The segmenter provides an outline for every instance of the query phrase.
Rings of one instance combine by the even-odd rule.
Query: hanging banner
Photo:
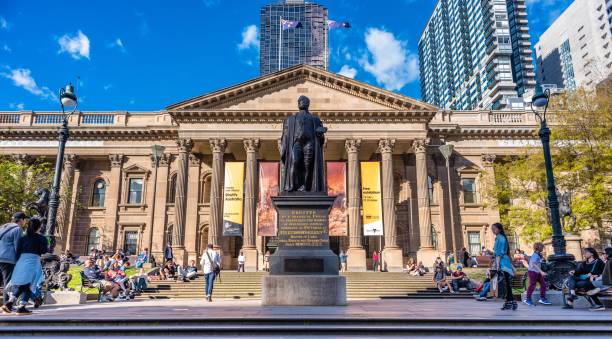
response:
[[[224,184],[223,199],[223,236],[242,236],[243,228],[243,211],[244,189],[244,162],[226,162],[225,165]]]
[[[347,202],[346,193],[346,162],[327,162],[326,165],[327,187],[327,192],[329,196],[336,196],[336,198],[329,214],[329,236],[348,236],[348,230]]]
[[[277,214],[272,202],[272,197],[279,195],[279,162],[259,162],[259,189],[257,209],[257,236],[264,236],[273,237],[277,235]]]
[[[362,202],[363,211],[362,215],[363,231],[365,236],[379,236],[383,235],[382,203],[381,191],[380,172],[379,162],[360,162],[361,170]]]

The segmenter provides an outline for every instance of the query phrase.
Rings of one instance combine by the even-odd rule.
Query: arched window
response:
[[[428,193],[429,203],[431,204],[435,202],[434,195],[434,189],[433,180],[431,176],[427,176],[427,181]]]
[[[165,237],[165,242],[164,246],[169,243],[170,243],[171,246],[173,243],[173,227],[174,226],[171,225],[167,226]]]
[[[99,229],[97,228],[91,228],[89,232],[88,237],[87,253],[93,249],[93,248],[100,249],[100,236]]]
[[[91,206],[96,207],[104,207],[105,201],[105,197],[106,185],[104,180],[103,179],[99,179],[95,181],[93,188],[93,193],[92,197]]]
[[[202,185],[202,189],[201,202],[204,203],[210,203],[211,183],[211,175],[207,175],[203,178]]]
[[[171,176],[170,182],[168,187],[167,202],[172,204],[175,203],[176,193],[176,189],[177,175],[175,174]]]

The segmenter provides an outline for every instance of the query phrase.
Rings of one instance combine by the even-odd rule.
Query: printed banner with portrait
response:
[[[243,213],[244,191],[244,162],[226,162],[225,165],[224,184],[223,199],[223,236],[242,236],[243,228]]]
[[[347,198],[346,193],[346,162],[327,162],[326,165],[327,187],[327,192],[329,196],[336,196],[336,198],[329,214],[329,236],[348,236]]]
[[[264,236],[273,237],[277,235],[277,214],[272,202],[272,197],[279,195],[279,162],[259,162],[259,191],[257,207],[257,236]]]
[[[383,231],[382,204],[380,173],[380,169],[379,162],[361,162],[362,205],[363,209],[362,218],[364,236],[383,236]]]

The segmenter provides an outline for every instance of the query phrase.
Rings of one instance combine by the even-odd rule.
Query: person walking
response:
[[[237,259],[238,263],[237,273],[238,272],[245,272],[245,263],[246,259],[242,251],[241,251]]]
[[[529,285],[528,286],[525,299],[523,303],[529,306],[535,306],[532,300],[532,295],[535,289],[536,283],[539,283],[540,287],[540,298],[537,302],[543,305],[551,305],[552,303],[546,299],[546,283],[544,278],[547,274],[541,269],[542,257],[542,252],[545,246],[540,242],[534,243],[534,252],[530,258],[527,266],[528,270]]]
[[[264,271],[270,271],[269,262],[270,254],[270,250],[266,251],[263,260],[264,258]]]
[[[462,261],[463,267],[470,267],[469,262],[470,264],[470,254],[465,247],[463,248],[462,249]]]
[[[374,272],[378,271],[378,270],[380,266],[380,259],[379,255],[377,251],[374,251],[372,255],[373,266]]]
[[[347,270],[347,263],[348,255],[342,250],[341,252],[340,250],[339,258],[341,266],[341,272],[346,272]]]
[[[6,313],[10,313],[13,305],[19,300],[19,306],[16,312],[19,315],[24,315],[31,314],[31,311],[27,310],[26,306],[32,294],[35,293],[43,274],[41,262],[41,255],[48,251],[48,243],[47,238],[38,233],[42,223],[39,218],[34,217],[29,220],[25,236],[22,236],[18,241],[17,254],[18,259],[15,265],[13,273],[7,287],[9,291],[9,299],[7,303],[3,305],[2,311]]]
[[[6,304],[9,300],[9,295],[7,287],[8,284],[11,279],[15,264],[17,260],[17,244],[23,233],[22,229],[27,223],[28,219],[25,213],[21,212],[14,213],[10,222],[0,226],[0,274],[2,275],[3,289],[3,304]],[[9,313],[13,310],[9,309]]]
[[[513,297],[511,282],[514,275],[514,269],[511,263],[510,258],[509,243],[502,224],[500,223],[493,223],[491,226],[492,233],[496,235],[494,247],[494,268],[498,275],[498,279],[502,277],[505,288],[505,302],[501,310],[515,310],[519,307]]]
[[[206,298],[208,302],[212,302],[212,297],[214,281],[217,275],[220,274],[221,265],[219,253],[213,250],[213,244],[208,244],[207,248],[204,252],[200,263],[203,269],[205,281],[205,286]]]
[[[173,253],[172,244],[169,242],[167,242],[167,245],[164,251],[164,262],[172,261],[174,257],[173,258]]]

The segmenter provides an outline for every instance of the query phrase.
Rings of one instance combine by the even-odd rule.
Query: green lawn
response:
[[[72,277],[68,284],[68,288],[75,290],[80,290],[81,286],[81,278],[80,274],[83,270],[83,266],[71,266],[68,272]],[[126,274],[129,278],[139,272],[135,267],[129,267],[131,268],[126,269]],[[83,290],[89,294],[96,294],[98,293],[97,289],[87,289]]]

